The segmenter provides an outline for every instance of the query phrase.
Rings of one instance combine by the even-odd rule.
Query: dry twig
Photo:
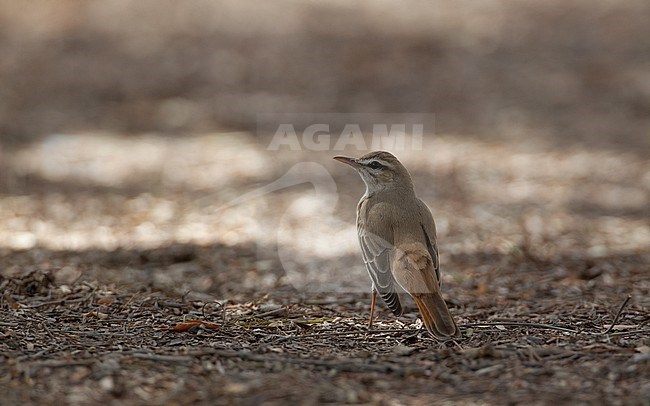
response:
[[[607,330],[603,333],[604,335],[609,334],[614,327],[617,323],[620,316],[623,310],[631,298],[631,295],[628,295],[624,301],[621,305],[616,314],[612,323]]]

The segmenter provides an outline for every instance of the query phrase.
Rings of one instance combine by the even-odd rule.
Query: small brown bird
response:
[[[372,281],[372,296],[369,329],[373,321],[375,301],[378,292],[391,311],[398,317],[403,313],[396,286],[400,287],[414,299],[426,328],[435,338],[442,339],[459,336],[460,332],[441,294],[441,284],[435,224],[431,212],[424,202],[416,196],[410,174],[394,155],[383,151],[374,151],[357,159],[338,155],[334,159],[352,166],[360,175],[366,186],[366,190],[357,207],[357,228],[363,259]]]

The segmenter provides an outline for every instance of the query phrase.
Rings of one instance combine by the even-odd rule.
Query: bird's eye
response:
[[[375,169],[379,169],[383,167],[384,166],[377,161],[372,161],[369,165],[370,168]]]

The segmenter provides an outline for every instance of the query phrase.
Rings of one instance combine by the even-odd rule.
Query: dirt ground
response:
[[[212,1],[115,0],[108,2],[0,1],[0,404],[341,404],[414,405],[443,404],[575,404],[650,405],[650,81],[650,9],[646,1],[421,2],[411,7],[389,2]],[[423,332],[412,302],[398,319],[381,305],[373,330],[367,329],[371,287],[360,256],[355,227],[355,209],[364,185],[349,168],[331,159],[338,154],[361,155],[366,151],[271,151],[256,125],[259,113],[426,113],[435,116],[435,130],[426,133],[422,147],[395,152],[412,174],[418,195],[431,207],[437,223],[445,297],[462,330],[462,338],[441,344]]]
[[[441,136],[427,141],[425,151],[404,152],[401,159],[411,168],[419,194],[432,207],[438,223],[444,278],[444,293],[464,335],[453,343],[438,343],[421,331],[413,306],[398,320],[383,308],[372,331],[366,330],[370,289],[355,240],[354,207],[363,190],[360,179],[325,153],[283,153],[270,157],[256,138],[240,134],[216,134],[178,139],[150,136],[125,138],[86,134],[79,136],[59,136],[15,150],[4,162],[15,171],[5,185],[14,193],[2,196],[0,223],[2,312],[0,349],[3,404],[45,403],[184,404],[196,401],[219,404],[351,403],[374,404],[429,404],[578,403],[643,404],[649,401],[650,356],[648,183],[650,172],[645,157],[599,150],[542,150]],[[230,207],[226,203],[279,177],[295,163],[307,160],[322,164],[337,182],[339,198],[332,211],[323,210],[309,187],[289,187]],[[299,265],[304,281],[326,279],[316,289],[286,270]],[[292,250],[293,264],[284,264],[280,250]],[[269,173],[264,160],[272,158],[279,173]],[[53,165],[41,159],[43,153],[58,157]],[[283,233],[278,218],[291,225],[290,233]],[[147,160],[138,160],[143,148],[149,151]]]

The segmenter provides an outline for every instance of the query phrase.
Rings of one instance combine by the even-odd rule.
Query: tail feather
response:
[[[413,296],[422,318],[425,328],[436,338],[442,339],[459,336],[460,332],[443,298],[437,292],[428,294],[417,294]]]

